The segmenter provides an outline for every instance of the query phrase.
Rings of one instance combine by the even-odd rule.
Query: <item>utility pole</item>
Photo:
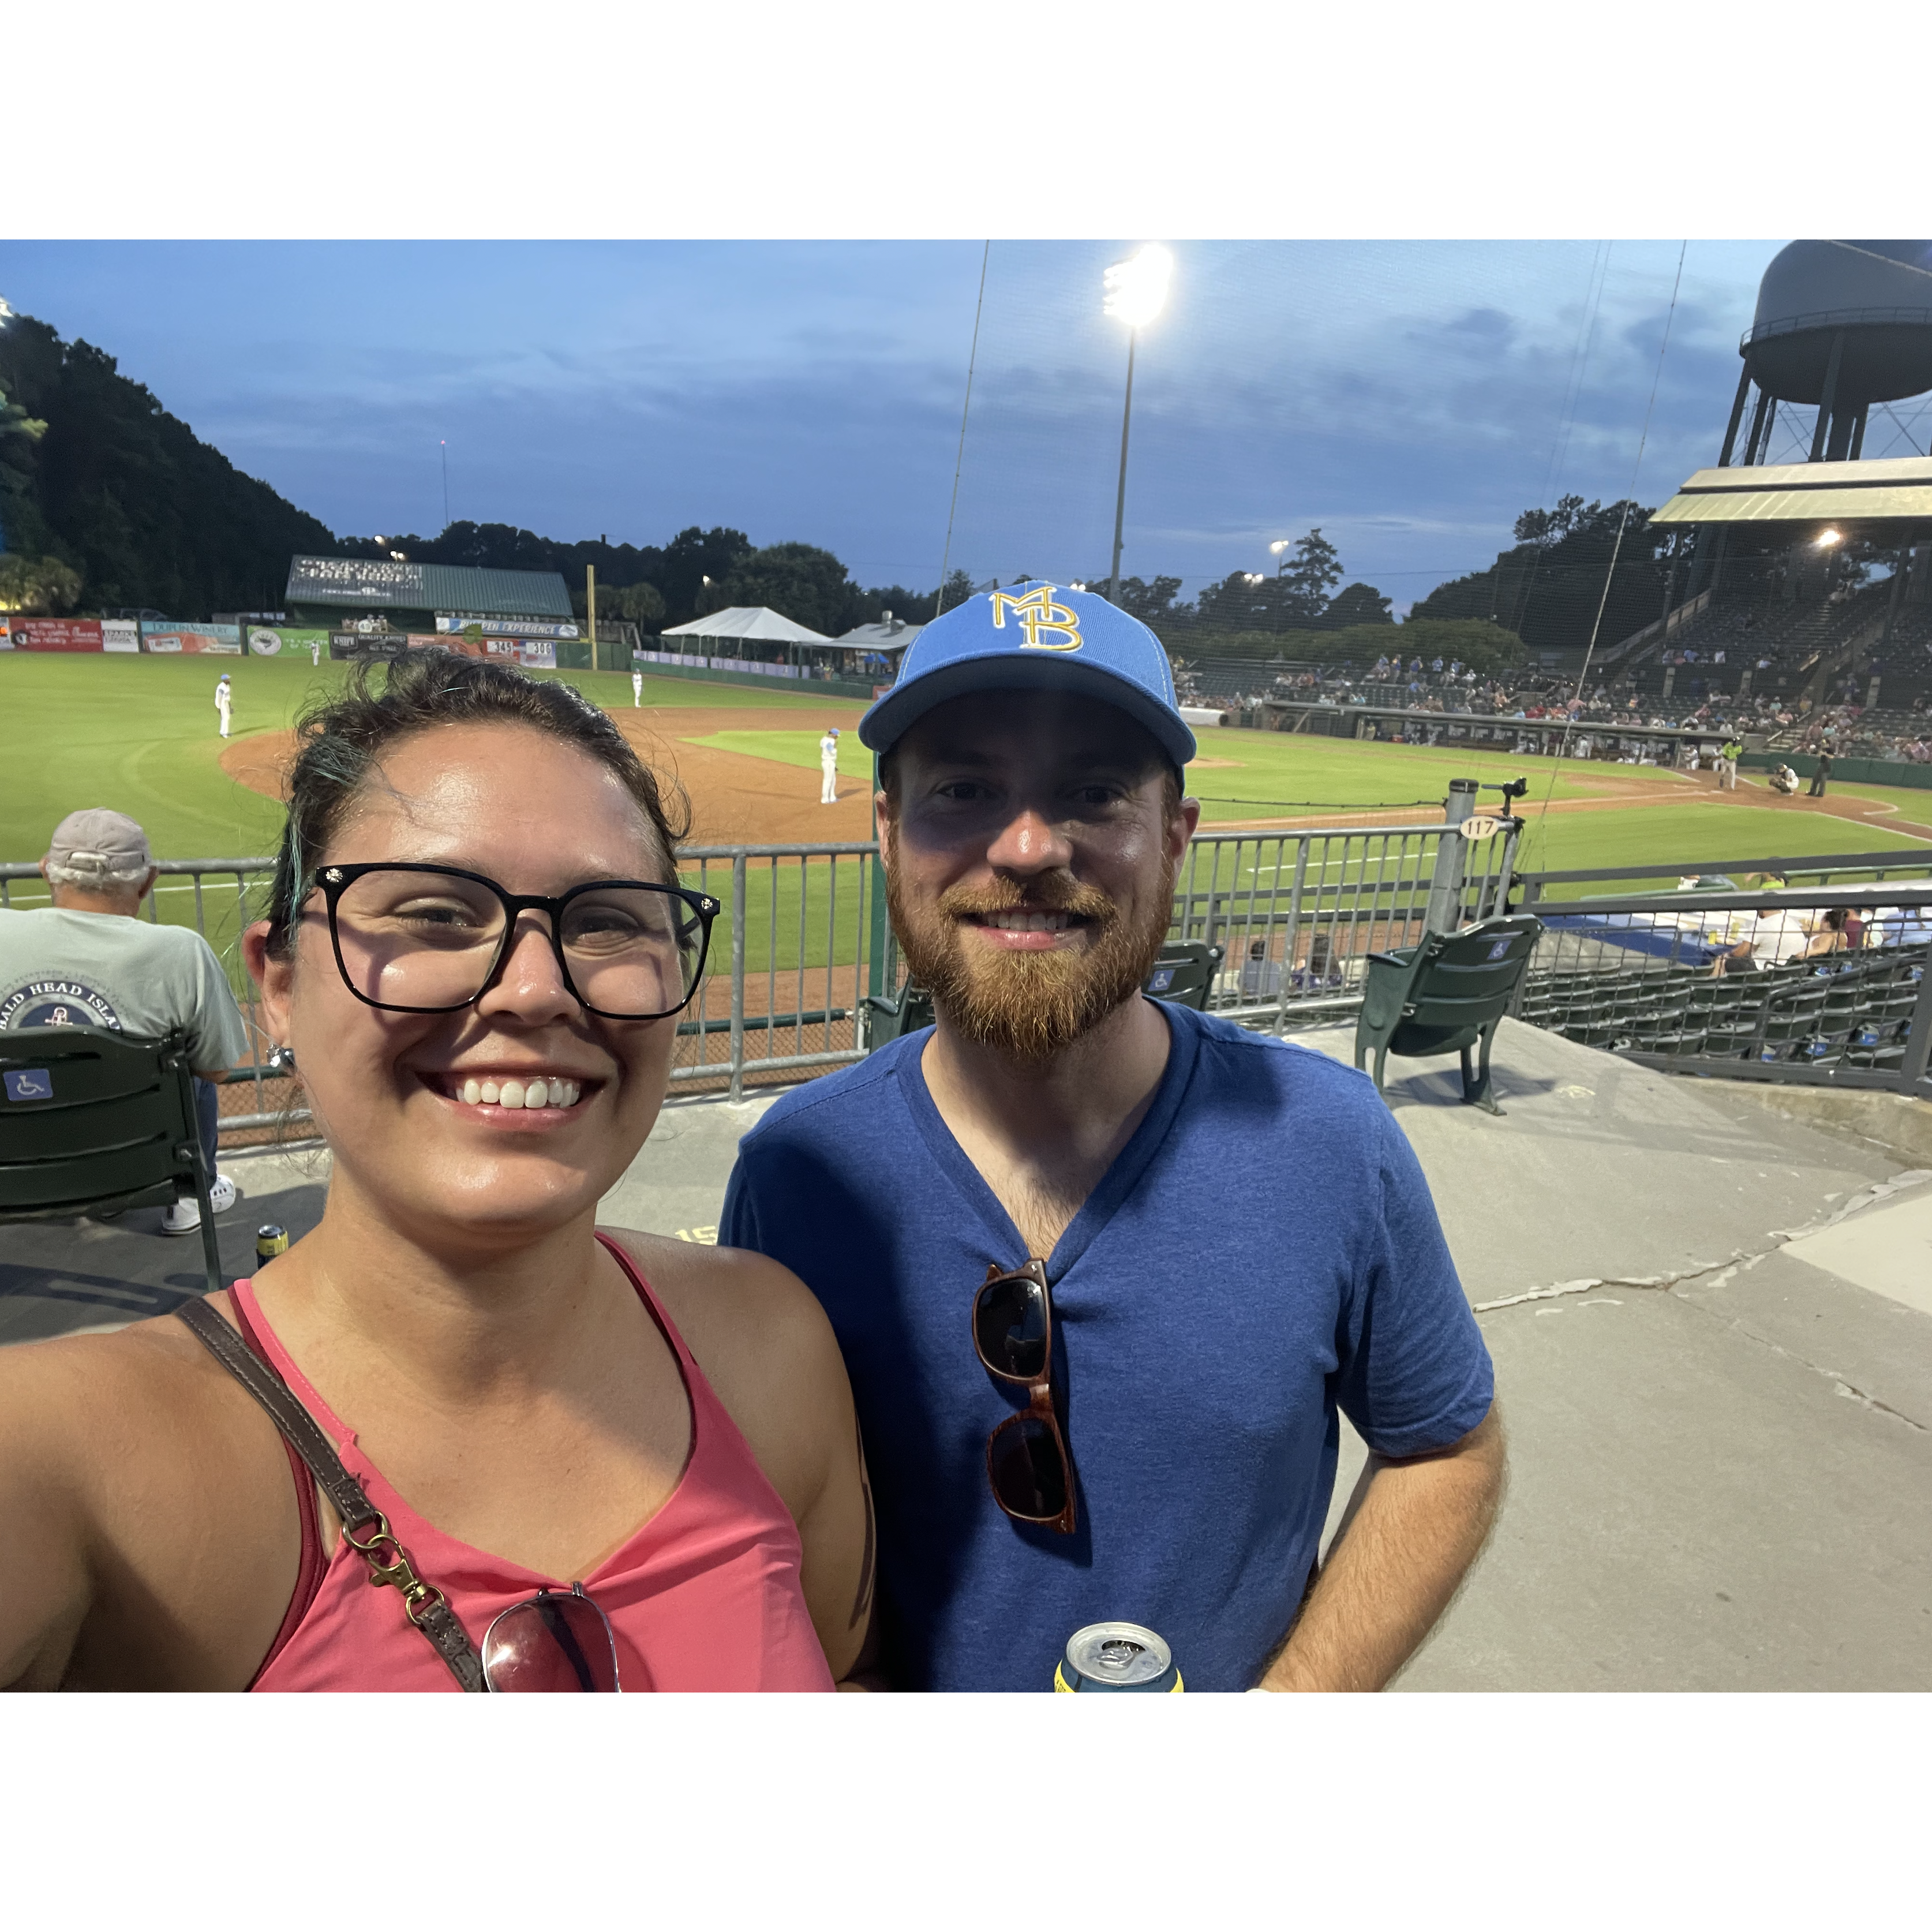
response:
[[[596,578],[594,566],[586,565],[586,600],[589,638],[591,654],[591,669],[597,669]]]

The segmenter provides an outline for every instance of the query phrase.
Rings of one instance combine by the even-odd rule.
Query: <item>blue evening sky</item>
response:
[[[760,543],[799,538],[832,548],[863,583],[932,586],[944,548],[982,254],[979,242],[86,242],[0,245],[0,296],[108,352],[202,436],[340,532],[434,532],[444,521],[440,440],[447,439],[451,514],[523,525],[549,536],[660,542],[685,525],[734,524]],[[1232,570],[1271,568],[1268,541],[1321,525],[1348,568],[1406,604],[1444,578],[1487,564],[1520,510],[1571,490],[1611,500],[1630,488],[1681,244],[1678,242],[1181,242],[1169,309],[1142,337],[1136,380],[1124,572],[1181,574],[1189,590]],[[1111,545],[1125,338],[1100,310],[1102,270],[1142,239],[993,244],[951,555],[976,577],[1103,575]],[[1636,494],[1654,503],[1718,452],[1760,274],[1780,243],[1691,242]]]

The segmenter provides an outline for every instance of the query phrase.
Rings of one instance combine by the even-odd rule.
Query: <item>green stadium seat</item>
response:
[[[88,1028],[53,1027],[0,1032],[0,1222],[65,1217],[98,1209],[123,1210],[173,1203],[181,1181],[191,1182],[198,1204],[207,1292],[224,1288],[209,1190],[212,1178],[201,1145],[187,1048],[178,1039],[152,1040]]]
[[[1495,1034],[1514,998],[1544,926],[1534,915],[1520,914],[1484,921],[1453,934],[1432,933],[1417,946],[1370,956],[1355,1039],[1354,1064],[1359,1070],[1371,1051],[1376,1056],[1372,1077],[1378,1092],[1383,1090],[1386,1059],[1391,1052],[1400,1057],[1429,1057],[1453,1052],[1460,1054],[1464,1102],[1500,1114],[1490,1095],[1490,1059]],[[1480,1066],[1472,1068],[1471,1050],[1480,1047]]]
[[[934,1023],[931,994],[908,980],[894,996],[868,995],[862,1004],[867,1016],[868,1046],[874,1050],[903,1035],[931,1026]]]
[[[1164,945],[1142,988],[1148,997],[1205,1010],[1225,950],[1220,944],[1171,941]]]

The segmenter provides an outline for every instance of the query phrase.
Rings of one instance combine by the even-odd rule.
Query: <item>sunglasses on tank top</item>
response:
[[[621,1688],[614,1634],[608,1617],[578,1582],[566,1593],[545,1589],[500,1612],[488,1627],[480,1651],[484,1681],[490,1692],[619,1692]]]
[[[972,1325],[975,1349],[985,1369],[999,1380],[1027,1391],[1029,1406],[1000,1422],[988,1438],[986,1462],[992,1493],[1000,1509],[1015,1520],[1072,1534],[1077,1526],[1072,1466],[1051,1392],[1053,1322],[1045,1263],[1031,1258],[1017,1270],[1002,1270],[992,1265],[974,1300]]]

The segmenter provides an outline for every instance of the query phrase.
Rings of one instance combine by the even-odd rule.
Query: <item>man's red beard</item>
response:
[[[914,910],[904,900],[896,862],[887,869],[887,907],[913,982],[928,990],[951,1024],[968,1040],[1019,1060],[1038,1063],[1057,1055],[1098,1024],[1142,989],[1164,943],[1170,924],[1174,862],[1163,856],[1160,890],[1137,928],[1106,895],[1060,872],[1042,874],[1025,884],[1002,879],[988,888],[951,887],[928,909]],[[1024,904],[1030,909],[1069,913],[1088,921],[1091,943],[1082,948],[1020,950],[974,944],[960,932],[961,919],[1010,910]],[[896,826],[888,826],[888,856],[897,857]]]

